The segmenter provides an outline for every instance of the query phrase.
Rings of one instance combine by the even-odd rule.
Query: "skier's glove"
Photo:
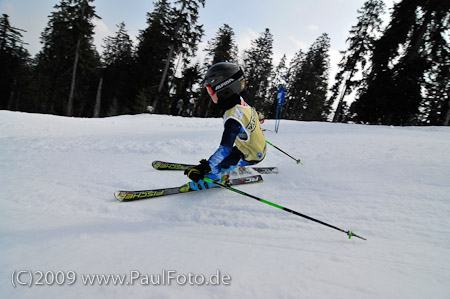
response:
[[[260,124],[263,124],[265,120],[265,117],[263,113],[259,112],[258,113],[258,117]]]
[[[188,176],[189,178],[195,182],[199,182],[198,181],[203,179],[205,175],[211,171],[211,169],[208,161],[204,159],[202,160],[201,160],[199,165],[190,168],[186,170],[185,170],[184,174]]]

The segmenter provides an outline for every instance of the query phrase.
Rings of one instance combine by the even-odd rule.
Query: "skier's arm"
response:
[[[241,129],[241,124],[237,121],[230,118],[226,121],[224,126],[224,130],[219,148],[216,151],[208,160],[211,170],[211,174],[217,174],[220,172],[219,165],[230,153],[233,147],[235,140]]]

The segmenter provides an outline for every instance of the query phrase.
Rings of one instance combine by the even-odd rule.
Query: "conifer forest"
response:
[[[319,35],[306,51],[300,49],[289,62],[285,55],[276,65],[273,61],[273,35],[270,28],[262,28],[258,37],[239,56],[235,33],[228,24],[223,24],[212,39],[208,40],[203,61],[198,62],[196,54],[200,42],[204,41],[204,27],[198,21],[199,12],[207,0],[158,0],[154,2],[154,10],[146,14],[146,28],[141,28],[136,43],[129,36],[125,22],[116,25],[116,33],[104,39],[100,50],[94,46],[94,20],[101,17],[96,12],[94,0],[55,0],[55,4],[40,38],[42,48],[33,58],[26,48],[27,42],[23,37],[24,29],[15,27],[7,14],[0,15],[0,109],[78,117],[103,117],[127,114],[153,113],[197,117],[219,117],[220,113],[210,100],[203,86],[203,77],[207,69],[217,62],[226,61],[239,63],[244,69],[246,79],[245,100],[268,118],[274,118],[277,105],[277,92],[281,84],[286,90],[282,119],[404,126],[426,125],[448,126],[450,121],[450,1],[434,0],[399,0],[389,12],[382,0],[367,0],[358,11],[358,17],[348,34],[345,49],[341,49],[342,58],[337,67],[335,78],[330,78],[330,38],[326,32]],[[383,27],[380,17],[389,15],[389,22]]]

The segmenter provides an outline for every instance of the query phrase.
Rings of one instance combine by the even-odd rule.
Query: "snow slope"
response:
[[[265,132],[267,139],[303,161],[301,166],[271,147],[261,166],[279,166],[279,175],[266,175],[262,184],[240,186],[242,190],[366,237],[367,241],[354,238],[349,240],[345,234],[226,190],[215,190],[128,203],[116,202],[112,193],[119,189],[144,189],[177,186],[188,180],[181,172],[159,172],[151,168],[151,161],[158,160],[193,163],[212,154],[220,141],[222,123],[220,119],[200,119],[150,115],[124,116],[101,119],[83,119],[0,111],[0,277],[0,295],[6,298],[450,298],[450,127],[397,127],[282,121],[279,133]],[[179,285],[174,281],[169,285],[143,285],[137,281],[132,285],[83,285],[83,274],[128,274],[139,272],[143,276],[160,274],[165,270],[174,270],[178,274],[212,275],[217,272],[232,276],[230,285]],[[74,272],[78,279],[71,285],[36,285],[38,273]],[[31,274],[22,272],[14,288],[12,282],[21,270],[31,272],[34,279],[32,287],[16,285],[28,281]],[[268,120],[263,126],[273,130],[273,121]]]

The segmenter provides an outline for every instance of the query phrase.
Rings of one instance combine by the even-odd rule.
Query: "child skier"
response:
[[[258,115],[255,109],[249,106],[240,95],[245,86],[245,80],[242,68],[237,64],[226,62],[222,62],[214,65],[206,72],[204,85],[214,104],[218,105],[220,111],[224,111],[224,130],[219,148],[215,152],[208,160],[201,160],[199,165],[192,167],[184,172],[191,179],[190,188],[194,190],[200,190],[217,186],[202,179],[205,177],[217,181],[221,180],[223,171],[228,171],[237,166],[253,165],[263,160],[266,153],[266,143],[265,138],[261,130]]]

